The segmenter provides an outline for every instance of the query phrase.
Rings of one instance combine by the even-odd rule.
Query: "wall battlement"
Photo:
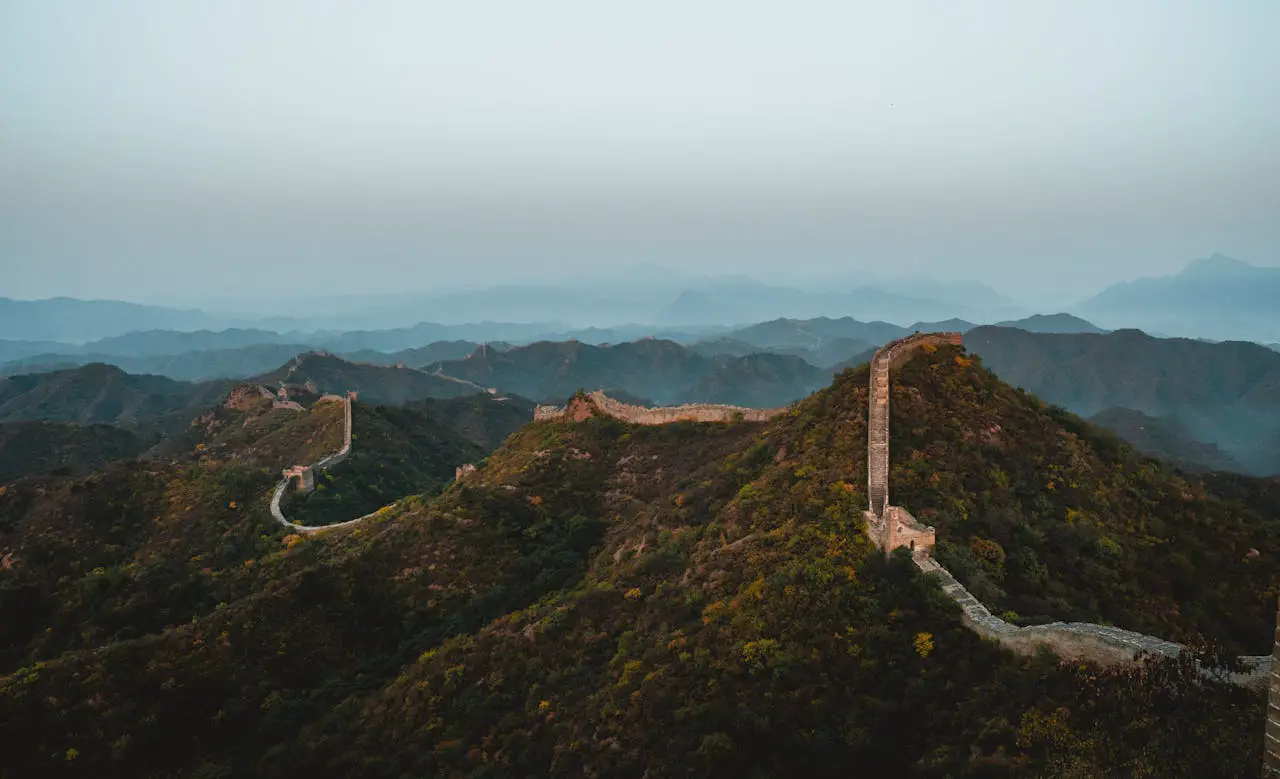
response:
[[[688,404],[666,407],[646,407],[624,403],[608,397],[602,391],[596,391],[584,396],[576,396],[564,407],[540,405],[535,408],[534,421],[564,419],[579,421],[598,414],[613,417],[629,423],[647,425],[659,425],[682,421],[705,422],[731,422],[737,420],[752,422],[766,421],[787,412],[787,408],[759,409],[717,404]]]

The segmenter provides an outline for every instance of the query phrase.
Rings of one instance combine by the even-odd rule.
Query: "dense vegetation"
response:
[[[1012,388],[954,349],[943,349],[930,359],[915,360],[899,372],[893,400],[891,498],[937,528],[940,559],[997,613],[1008,609],[1027,621],[1077,620],[1109,622],[1174,640],[1223,642],[1238,653],[1261,654],[1268,647],[1280,568],[1280,517],[1258,506],[1218,497],[1198,477],[1172,472],[1070,414]],[[1257,560],[1247,557],[1251,547],[1261,553]]]
[[[0,777],[86,775],[139,777],[666,776],[1193,777],[1257,775],[1263,699],[1170,662],[1110,671],[1007,656],[962,627],[956,605],[902,556],[886,560],[863,535],[867,376],[864,366],[770,424],[628,426],[610,418],[525,425],[467,479],[435,497],[404,499],[384,516],[313,539],[287,535],[264,516],[270,473],[229,443],[233,420],[215,429],[196,472],[118,467],[84,481],[22,482],[0,497],[0,555],[14,555],[0,575],[6,605],[27,627],[3,634],[5,663],[0,672]],[[1016,606],[1029,599],[1142,629],[1268,648],[1275,546],[1264,543],[1277,501],[1275,488],[1240,476],[1188,482],[1076,419],[1007,387],[956,350],[943,349],[904,368],[894,395],[894,499],[937,525],[957,571],[976,587],[982,574]],[[1183,587],[1178,554],[1200,568],[1202,586],[1178,593],[1185,610],[1169,609],[1169,587]],[[1018,555],[1024,546],[1034,552],[1041,593],[1025,583]],[[264,431],[277,437],[330,411],[300,413]],[[1246,539],[1263,551],[1257,566],[1236,559]],[[48,605],[29,613],[20,609],[48,588]],[[49,578],[31,571],[36,549]],[[961,571],[966,552],[984,568]]]
[[[99,468],[114,460],[136,456],[147,448],[147,442],[128,431],[108,425],[79,425],[71,423],[33,421],[0,424],[0,484],[25,476],[55,473],[64,474],[79,474]]]
[[[419,409],[432,416],[487,452],[494,450],[511,434],[532,420],[535,406],[533,402],[515,395],[496,396],[484,393],[464,397],[447,399],[430,399],[407,404],[408,408]]]

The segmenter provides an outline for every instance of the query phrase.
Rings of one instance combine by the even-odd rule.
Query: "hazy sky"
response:
[[[976,278],[1012,294],[1072,297],[1118,279],[1171,272],[1216,250],[1256,264],[1280,264],[1280,7],[1278,0],[1123,0],[920,2],[689,0],[390,2],[0,1],[0,296],[39,297],[59,294],[189,302],[287,285],[292,294],[430,289],[434,283],[564,276],[646,261],[695,270],[815,276],[858,269]]]

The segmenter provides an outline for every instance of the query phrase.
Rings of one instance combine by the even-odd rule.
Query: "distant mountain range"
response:
[[[1177,275],[1143,279],[1114,285],[1071,308],[1073,312],[1105,326],[1139,328],[1172,336],[1275,342],[1280,328],[1280,267],[1256,266],[1216,254],[1208,258],[1194,261]]]
[[[723,356],[709,357],[669,340],[650,339],[607,346],[596,346],[579,342],[541,342],[501,351],[484,346],[465,359],[436,363],[427,369],[540,401],[561,402],[580,389],[622,390],[661,404],[703,402],[761,406],[783,405],[804,396],[830,381],[829,373],[794,356],[760,353],[739,357]]]
[[[112,364],[134,374],[158,374],[185,381],[251,377],[268,372],[298,353],[322,349],[354,362],[415,367],[466,357],[482,342],[502,351],[517,343],[575,340],[593,344],[620,343],[654,336],[686,345],[705,356],[740,356],[762,352],[799,357],[819,368],[843,363],[873,347],[914,331],[968,330],[974,323],[959,319],[917,323],[904,327],[881,321],[863,322],[850,317],[817,319],[778,319],[735,329],[666,330],[636,326],[603,329],[595,328],[543,335],[542,326],[486,323],[461,327],[426,323],[400,330],[308,333],[237,329],[186,332],[160,330],[131,333],[78,345],[41,342],[0,342],[0,354],[10,358],[0,365],[0,376],[65,369],[89,363]],[[1089,332],[1098,330],[1089,323],[1063,313],[1012,321],[1003,324],[1043,332]],[[495,334],[506,335],[510,340],[482,339]],[[437,336],[449,336],[449,340],[417,341]],[[480,340],[452,337],[464,332]]]

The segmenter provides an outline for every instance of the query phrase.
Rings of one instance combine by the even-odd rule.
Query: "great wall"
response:
[[[903,365],[920,351],[932,351],[942,346],[964,346],[961,333],[917,333],[889,343],[877,350],[870,364],[867,456],[868,508],[865,513],[867,535],[888,556],[904,546],[918,570],[937,579],[942,590],[961,608],[963,624],[978,635],[1021,655],[1032,655],[1045,648],[1065,660],[1121,663],[1132,662],[1144,654],[1179,657],[1187,648],[1170,641],[1111,626],[1089,623],[1062,622],[1018,627],[993,614],[933,557],[937,531],[917,521],[905,507],[891,505],[889,492],[891,371]],[[704,422],[765,422],[786,412],[788,408],[756,409],[714,404],[689,404],[671,407],[646,407],[622,403],[597,391],[575,395],[564,407],[540,405],[534,411],[534,421],[566,420],[579,422],[599,413],[631,424],[658,425],[681,421]],[[1268,687],[1268,703],[1264,737],[1263,771],[1265,776],[1280,777],[1280,611],[1278,607],[1273,653],[1265,656],[1244,656],[1237,659],[1245,670],[1228,678],[1235,685]],[[282,513],[279,502],[292,481],[298,478],[300,491],[314,487],[314,471],[327,469],[345,460],[351,451],[353,391],[340,398],[345,405],[343,448],[309,466],[295,466],[285,469],[271,499],[271,512],[277,522],[296,533],[313,534],[357,523],[382,511],[332,525],[309,527],[290,522]],[[476,468],[470,464],[459,467],[454,475],[460,480]]]
[[[891,505],[889,492],[891,371],[905,364],[920,351],[933,351],[942,346],[964,346],[960,332],[916,333],[889,343],[876,352],[870,364],[868,427],[868,508],[865,514],[867,534],[887,557],[903,546],[909,550],[912,561],[922,573],[936,578],[942,590],[960,606],[963,624],[978,635],[1021,655],[1033,655],[1045,648],[1065,660],[1117,663],[1133,662],[1144,654],[1179,657],[1187,648],[1170,641],[1111,626],[1089,623],[1063,622],[1018,627],[995,615],[933,557],[937,531],[917,521],[905,507]],[[787,409],[754,409],[698,404],[661,408],[649,408],[617,402],[599,391],[575,396],[565,407],[537,406],[534,420],[583,420],[598,412],[633,424],[656,425],[685,420],[701,422],[768,421]],[[1237,657],[1244,670],[1227,678],[1233,684],[1255,687],[1267,685],[1269,697],[1265,730],[1264,771],[1267,776],[1280,777],[1280,609],[1272,655]]]
[[[866,515],[868,535],[889,555],[902,546],[909,549],[913,562],[923,573],[937,577],[942,589],[961,607],[963,623],[979,635],[1022,655],[1034,654],[1044,647],[1065,660],[1086,660],[1108,663],[1130,662],[1144,653],[1173,657],[1183,654],[1185,647],[1162,639],[1106,625],[1056,622],[1044,625],[1016,626],[994,615],[932,556],[936,537],[934,529],[920,524],[905,509],[889,503],[889,434],[891,383],[890,370],[901,366],[920,350],[930,351],[944,345],[963,346],[960,333],[914,334],[888,344],[877,351],[870,365],[870,392],[868,422],[868,487],[869,505]],[[1264,736],[1263,774],[1280,778],[1280,612],[1279,608],[1272,655],[1237,657],[1244,671],[1228,678],[1231,683],[1244,686],[1267,686],[1268,702]]]
[[[645,425],[658,425],[681,421],[706,422],[728,422],[738,420],[752,422],[766,421],[786,412],[788,408],[759,409],[713,404],[689,404],[667,407],[646,407],[628,404],[610,398],[600,391],[595,391],[588,394],[575,396],[565,407],[539,405],[535,408],[534,417],[535,421],[562,419],[580,421],[597,412],[629,423]]]
[[[326,470],[346,460],[350,454],[352,443],[352,407],[358,393],[349,391],[342,396],[325,395],[317,402],[341,401],[344,405],[344,426],[343,445],[339,450],[309,465],[296,465],[283,470],[282,478],[275,488],[270,503],[271,514],[279,524],[298,534],[314,534],[352,525],[379,514],[383,509],[347,521],[321,526],[305,526],[290,521],[284,514],[281,508],[281,500],[293,480],[297,479],[299,492],[307,492],[314,488],[315,471]]]

